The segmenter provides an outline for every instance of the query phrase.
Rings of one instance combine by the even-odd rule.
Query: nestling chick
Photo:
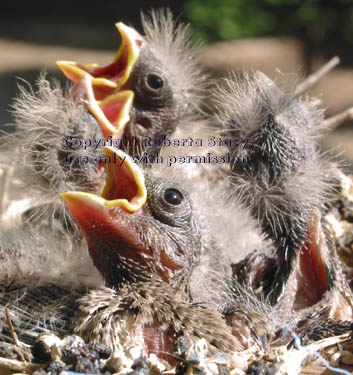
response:
[[[255,311],[248,311],[249,304],[237,308],[242,310],[241,319],[235,319],[234,311],[227,311],[227,319],[234,328],[234,337],[221,314],[233,299],[229,286],[231,279],[228,254],[222,254],[223,245],[230,246],[231,239],[222,238],[222,231],[218,231],[216,242],[207,232],[219,220],[214,209],[214,218],[207,220],[204,210],[205,201],[195,187],[192,193],[196,207],[192,207],[188,193],[176,183],[169,182],[140,169],[121,153],[112,149],[107,149],[107,181],[101,197],[88,193],[65,193],[64,197],[72,213],[84,231],[93,261],[109,286],[114,289],[93,290],[78,301],[76,318],[73,323],[76,331],[89,341],[100,342],[104,336],[107,344],[117,350],[138,344],[146,352],[172,351],[172,345],[177,335],[188,335],[195,338],[204,337],[210,342],[212,350],[230,351],[244,349],[261,338],[257,328],[251,328]],[[22,301],[14,302],[9,295],[8,309],[16,312],[16,325],[22,339],[27,341],[39,331],[43,331],[46,324],[46,308],[50,305],[53,318],[65,324],[61,327],[53,325],[57,333],[67,332],[74,298],[83,292],[75,290],[59,290],[71,303],[55,312],[56,301],[43,300],[43,309],[33,308],[31,323],[27,318],[27,307],[22,305]],[[256,231],[250,236],[250,220],[244,225],[238,225],[238,245],[244,249],[250,246],[255,248],[264,242]],[[222,189],[217,194],[213,194],[207,209],[218,208],[224,215]],[[23,292],[40,300],[40,288],[32,288],[33,283]],[[136,312],[136,328],[125,327]],[[100,323],[100,317],[110,315],[108,324]],[[238,215],[231,216],[244,219],[244,211],[240,210]],[[59,273],[57,278],[64,278],[69,283],[69,277]],[[201,228],[195,219],[204,219]],[[115,319],[121,319],[121,326],[116,326]],[[204,263],[198,264],[205,251]],[[113,335],[103,335],[110,328]],[[84,260],[84,255],[79,251],[78,256]],[[37,270],[38,264],[34,264],[33,273]],[[57,264],[57,272],[63,271]],[[81,248],[72,249],[72,254]],[[79,276],[73,269],[70,273]],[[24,328],[21,317],[26,323]],[[183,176],[177,173],[182,181]]]
[[[139,344],[145,352],[171,353],[172,343],[178,335],[187,335],[193,337],[204,337],[218,350],[227,351],[241,347],[225,323],[220,314],[189,302],[185,289],[192,271],[202,252],[200,232],[192,212],[191,201],[186,191],[179,185],[154,176],[148,172],[143,173],[127,158],[120,167],[116,164],[107,165],[108,176],[106,185],[101,197],[90,193],[72,192],[62,194],[66,204],[83,231],[94,263],[111,289],[94,290],[78,301],[79,309],[73,322],[75,331],[87,341],[102,342],[116,350]],[[111,148],[106,148],[107,156],[121,158],[124,154]]]
[[[14,103],[14,115],[17,128],[15,132],[1,138],[2,147],[1,160],[1,165],[3,169],[2,184],[6,188],[2,196],[2,217],[4,221],[11,210],[16,212],[10,216],[19,216],[29,208],[37,212],[42,206],[45,220],[52,216],[60,216],[65,212],[62,204],[58,198],[58,194],[70,188],[81,188],[87,191],[99,191],[104,174],[91,159],[100,154],[93,148],[83,149],[81,140],[102,138],[100,130],[95,119],[85,111],[84,107],[75,101],[69,93],[65,93],[58,85],[53,86],[42,76],[38,82],[38,92],[27,91],[22,87],[20,96]],[[13,207],[19,199],[28,199],[27,204],[22,204],[21,208]],[[68,137],[79,140],[81,144],[67,141]],[[83,158],[87,158],[91,161],[86,163]]]
[[[257,218],[263,230],[275,244],[271,252],[258,252],[233,267],[239,281],[244,275],[254,288],[261,287],[274,305],[282,300],[278,307],[284,313],[309,307],[330,296],[332,315],[339,309],[347,308],[347,313],[336,319],[350,319],[352,312],[352,297],[340,275],[340,266],[335,264],[336,254],[334,245],[323,225],[321,218],[325,208],[334,195],[335,185],[335,171],[328,160],[319,152],[315,140],[323,126],[323,113],[317,106],[315,100],[296,98],[293,90],[286,92],[279,88],[272,80],[260,73],[251,76],[247,74],[243,80],[228,80],[226,89],[219,90],[218,95],[220,110],[218,118],[223,126],[225,136],[234,139],[233,143],[228,142],[228,147],[234,159],[231,176],[233,197],[248,206],[253,216]],[[344,305],[333,303],[333,295],[335,291],[340,295],[338,299]],[[246,264],[250,267],[251,272],[242,269]],[[240,162],[241,158],[246,158],[247,162]]]
[[[200,66],[197,62],[195,52],[196,46],[192,44],[188,26],[175,24],[170,10],[152,11],[149,16],[142,15],[143,28],[145,35],[141,36],[134,30],[121,23],[115,24],[122,35],[122,44],[113,62],[105,67],[100,67],[94,64],[82,65],[73,62],[61,61],[57,63],[67,77],[76,82],[76,89],[77,95],[87,101],[88,108],[100,124],[105,138],[112,136],[119,143],[122,149],[132,155],[140,154],[144,151],[157,152],[160,148],[158,142],[173,132],[182,119],[196,115],[205,79],[200,70]],[[120,115],[120,106],[128,100],[134,99],[134,103],[130,110],[126,109],[124,121],[116,122]]]
[[[43,76],[38,83],[38,89],[36,93],[23,90],[15,105],[15,117],[18,128],[16,132],[2,137],[1,164],[2,169],[1,184],[1,212],[2,226],[0,236],[0,265],[2,282],[25,279],[29,284],[55,282],[60,278],[64,280],[74,280],[85,279],[87,274],[94,275],[93,286],[99,278],[88,256],[81,256],[87,253],[86,245],[81,240],[81,235],[66,209],[58,194],[70,188],[81,188],[87,191],[100,191],[104,183],[105,172],[97,167],[97,163],[81,163],[81,157],[95,157],[97,152],[92,149],[85,150],[79,146],[68,147],[65,140],[68,135],[80,138],[92,138],[101,137],[100,129],[95,119],[85,111],[84,107],[76,102],[58,86],[52,87]]]
[[[296,246],[304,240],[312,212],[316,208],[324,208],[330,193],[333,189],[328,180],[333,169],[320,153],[315,142],[323,122],[323,111],[318,108],[315,100],[295,98],[293,93],[283,91],[276,84],[263,74],[259,72],[254,75],[247,75],[241,80],[227,81],[227,88],[215,94],[219,101],[219,120],[223,126],[225,136],[238,140],[243,140],[248,143],[228,144],[229,149],[234,157],[247,157],[248,162],[241,163],[239,159],[235,159],[231,166],[234,195],[240,198],[251,210],[253,214],[260,222],[265,231],[274,239],[282,242],[283,253],[290,252],[290,247]]]

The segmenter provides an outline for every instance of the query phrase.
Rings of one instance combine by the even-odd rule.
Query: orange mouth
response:
[[[123,90],[123,86],[128,82],[134,67],[139,57],[143,39],[136,31],[120,22],[116,26],[121,35],[122,41],[121,45],[112,63],[103,67],[93,64],[82,65],[75,62],[65,61],[58,61],[57,65],[67,77],[78,85],[84,90],[80,93],[87,102],[88,109],[96,119],[100,125],[103,135],[107,138],[110,136],[120,137],[123,132],[125,126],[129,120],[129,113],[131,108],[134,95],[132,91],[128,90]]]
[[[131,160],[123,151],[115,149],[111,147],[105,147],[105,151],[108,161],[106,165],[107,175],[105,187],[101,196],[92,193],[80,192],[72,192],[62,193],[61,195],[72,214],[79,224],[83,224],[87,221],[82,212],[84,207],[90,212],[100,211],[106,208],[121,208],[124,212],[133,213],[139,210],[145,204],[147,197],[147,193],[143,173]]]

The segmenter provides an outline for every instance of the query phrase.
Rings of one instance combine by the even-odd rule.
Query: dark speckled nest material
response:
[[[334,236],[338,254],[342,263],[343,269],[347,279],[349,282],[352,289],[353,287],[353,176],[347,176],[342,173],[341,176],[341,181],[342,191],[331,210],[326,216],[326,221],[330,230]]]

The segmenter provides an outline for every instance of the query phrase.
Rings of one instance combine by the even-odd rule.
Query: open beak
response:
[[[298,262],[294,276],[294,281],[296,288],[293,310],[302,310],[318,303],[324,303],[327,308],[327,313],[330,319],[335,320],[351,320],[353,315],[352,304],[349,298],[347,298],[342,288],[337,285],[341,276],[336,273],[334,261],[339,261],[333,257],[330,248],[333,244],[324,229],[321,222],[321,213],[317,210],[313,212],[310,228],[309,226],[308,238],[304,246],[300,249]]]
[[[309,228],[307,240],[301,248],[298,255],[299,256],[297,269],[296,270],[296,277],[298,289],[294,305],[294,310],[300,310],[313,305],[320,301],[328,290],[332,287],[332,282],[329,271],[329,265],[330,254],[329,245],[321,223],[321,213],[317,210],[313,212],[310,228]]]
[[[151,255],[139,233],[135,215],[141,215],[147,198],[147,193],[143,173],[130,159],[124,152],[105,146],[107,175],[105,187],[101,196],[95,194],[75,191],[60,194],[69,210],[81,229],[86,239],[93,262],[105,278],[107,276],[104,266],[104,260],[110,257],[110,252],[131,260],[138,264],[144,264],[144,255]]]
[[[116,256],[134,262],[135,267],[142,267],[158,274],[166,283],[174,273],[182,268],[182,264],[178,260],[169,257],[165,250],[163,239],[164,232],[158,227],[152,227],[148,224],[148,220],[155,220],[150,217],[148,206],[146,205],[147,193],[143,171],[122,151],[109,147],[105,147],[107,176],[105,186],[101,195],[83,192],[66,192],[61,195],[73,217],[80,227],[87,241],[91,257],[98,269],[107,280],[109,276],[106,271],[106,259],[116,259]],[[179,253],[179,248],[175,244],[175,253]],[[169,246],[173,246],[175,242],[171,241]]]
[[[103,100],[96,100],[94,94],[91,76],[86,76],[83,81],[84,90],[86,94],[88,108],[91,114],[95,117],[99,124],[104,137],[107,138],[110,136],[120,137],[124,131],[125,125],[130,121],[129,113],[133,103],[134,93],[130,90],[119,91],[108,96]]]
[[[92,64],[82,65],[75,62],[67,61],[58,61],[57,65],[69,79],[76,83],[88,75],[93,77],[92,83],[96,95],[101,99],[101,95],[105,95],[106,91],[109,91],[109,88],[114,89],[121,87],[126,83],[139,56],[140,50],[143,40],[142,36],[133,29],[120,22],[116,24],[116,26],[121,35],[122,41],[121,45],[112,63],[104,67],[100,67],[96,64]]]
[[[111,209],[119,208],[128,213],[135,213],[145,204],[147,197],[147,193],[143,173],[131,160],[127,154],[120,150],[117,150],[111,147],[105,147],[105,152],[106,156],[105,161],[107,174],[106,183],[101,196],[92,193],[80,192],[70,192],[62,193],[61,195],[70,211],[79,224],[85,228],[87,227],[86,222],[91,217],[99,216],[100,213],[107,212]]]
[[[128,81],[139,57],[143,40],[142,36],[133,29],[120,22],[116,24],[116,26],[121,35],[122,41],[121,45],[112,63],[103,67],[93,64],[82,65],[75,62],[67,61],[58,61],[57,64],[66,76],[74,82],[80,87],[79,94],[83,96],[87,103],[89,110],[99,123],[101,127],[103,135],[107,138],[110,136],[120,137],[126,124],[129,120],[129,113],[133,99],[133,91],[123,89]],[[123,113],[120,117],[118,113]],[[124,110],[120,110],[123,106]]]

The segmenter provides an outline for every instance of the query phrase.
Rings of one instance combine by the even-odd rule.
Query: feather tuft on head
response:
[[[186,104],[196,107],[202,96],[203,90],[206,84],[206,77],[200,68],[200,64],[197,58],[198,44],[192,41],[191,36],[190,25],[178,24],[174,21],[172,13],[169,9],[161,9],[159,10],[153,10],[147,15],[143,14],[141,15],[144,33],[148,44],[155,55],[159,60],[163,62],[164,67],[170,72],[170,77],[174,79],[172,84],[175,88],[176,95],[184,98]]]

